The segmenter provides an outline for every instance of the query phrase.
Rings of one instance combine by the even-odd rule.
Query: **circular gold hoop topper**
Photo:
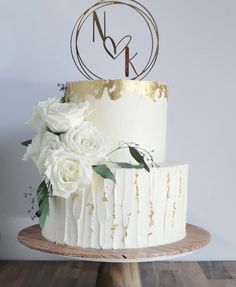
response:
[[[105,0],[101,0],[84,12],[76,22],[72,31],[70,43],[71,54],[74,62],[79,71],[83,74],[84,77],[90,80],[97,79],[102,79],[103,77],[96,72],[95,68],[91,69],[91,59],[96,53],[97,57],[96,63],[98,60],[100,69],[104,69],[106,67],[101,57],[105,56],[113,65],[108,69],[114,71],[114,63],[117,64],[122,65],[122,71],[123,75],[119,75],[119,77],[133,80],[138,79],[140,80],[145,78],[152,69],[157,59],[159,50],[159,35],[157,25],[153,17],[147,9],[141,4],[133,0],[117,0],[113,1]],[[150,34],[151,43],[150,50],[147,55],[147,46],[145,41],[145,58],[135,50],[135,45],[140,44],[142,41],[135,39],[132,35],[121,32],[119,33],[119,39],[115,39],[108,26],[112,28],[112,21],[114,17],[110,17],[104,9],[113,8],[113,12],[117,12],[119,6],[131,9],[136,15],[142,19],[145,25],[144,29]],[[88,48],[83,49],[87,51],[84,52],[81,44],[83,41],[88,39],[93,45],[98,42],[99,52],[94,52],[89,55],[90,59],[86,60],[84,55],[88,55]],[[92,28],[92,35],[88,32],[84,33],[85,37],[81,39],[81,35],[85,26]],[[136,66],[138,57],[144,59],[144,62],[140,68]],[[122,25],[124,29],[129,30],[130,25]],[[125,20],[123,15],[119,15],[120,22]],[[139,32],[139,36],[143,37],[143,30]],[[119,28],[116,24],[116,30]]]

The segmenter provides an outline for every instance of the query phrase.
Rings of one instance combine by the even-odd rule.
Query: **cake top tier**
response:
[[[131,80],[93,80],[91,81],[68,82],[66,86],[66,101],[77,103],[88,103],[90,111],[88,118],[99,130],[103,135],[111,150],[116,149],[121,142],[130,142],[138,144],[149,151],[154,150],[157,156],[157,162],[163,162],[165,159],[166,119],[167,115],[168,86],[158,82]],[[116,159],[118,161],[130,161],[130,156],[123,153],[118,153]]]
[[[140,95],[148,97],[154,102],[161,98],[165,98],[168,99],[168,87],[165,83],[150,81],[126,80],[95,80],[93,81],[86,81],[68,82],[66,85],[66,98],[69,100],[75,96],[79,96],[81,99],[85,99],[88,96],[93,96],[97,99],[100,99],[104,95],[104,91],[109,96],[111,100],[116,100],[125,95],[130,94],[137,91]]]

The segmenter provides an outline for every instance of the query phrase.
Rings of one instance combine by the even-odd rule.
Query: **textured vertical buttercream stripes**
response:
[[[186,218],[187,196],[187,186],[188,166],[174,163],[162,165],[160,168],[152,168],[150,174],[144,170],[126,169],[114,168],[117,183],[115,184],[110,180],[106,180],[94,173],[92,184],[87,188],[81,191],[67,199],[55,197],[49,199],[50,208],[50,212],[46,220],[42,233],[44,237],[51,241],[74,246],[79,246],[89,248],[117,249],[130,248],[138,248],[161,245],[173,242],[182,239],[185,235]],[[180,190],[180,174],[181,176],[181,193]]]

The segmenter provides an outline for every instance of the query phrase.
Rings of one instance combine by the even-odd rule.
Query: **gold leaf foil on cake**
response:
[[[104,94],[104,91],[106,91],[111,100],[117,100],[125,94],[130,94],[137,91],[140,95],[148,97],[154,102],[161,98],[165,98],[168,99],[168,85],[159,82],[149,81],[127,80],[93,80],[91,81],[87,81],[69,82],[66,84],[66,88],[65,92],[66,100],[69,101],[72,99],[83,100],[89,96],[93,96],[97,99],[101,99]]]

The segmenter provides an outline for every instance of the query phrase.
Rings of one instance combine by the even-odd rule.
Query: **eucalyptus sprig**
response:
[[[31,206],[27,213],[31,215],[31,219],[34,220],[38,217],[40,226],[43,228],[44,224],[45,224],[46,218],[49,212],[49,199],[52,195],[52,186],[50,182],[47,178],[44,178],[42,182],[40,184],[37,189],[33,189],[32,187],[29,187],[29,192],[24,192],[24,194],[25,198],[29,198]],[[36,209],[36,205],[38,206],[38,210]]]
[[[123,142],[121,143],[120,143],[118,147],[107,155],[109,159],[109,161],[108,162],[112,164],[116,167],[128,169],[140,169],[144,168],[147,172],[150,172],[150,168],[147,163],[148,162],[149,162],[151,167],[159,167],[157,163],[155,162],[152,154],[154,151],[149,152],[141,147],[137,144],[132,142],[129,143]],[[125,162],[115,162],[110,159],[109,156],[118,151],[122,149],[128,149],[130,154],[135,161],[138,163],[134,164]],[[116,183],[115,175],[114,174],[108,166],[104,164],[100,165],[96,165],[92,166],[94,171],[101,176],[106,179],[109,179]]]

